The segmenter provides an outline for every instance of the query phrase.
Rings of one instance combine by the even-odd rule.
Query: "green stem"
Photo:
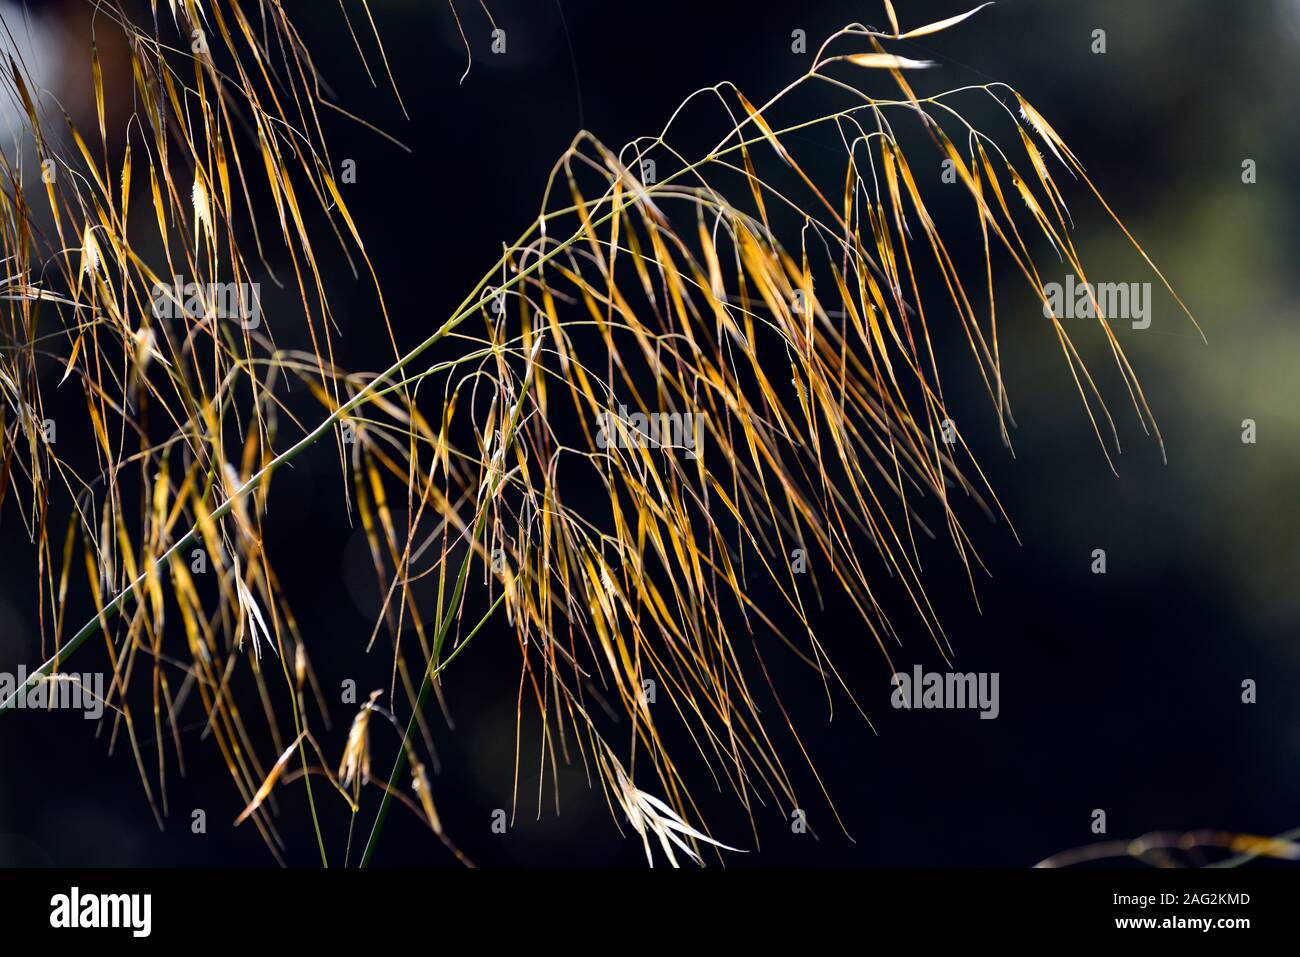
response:
[[[402,745],[390,775],[360,864],[361,868],[369,867],[388,814],[396,781],[406,767],[408,751],[416,722],[423,709],[435,675],[440,670],[441,650],[452,623],[457,617],[474,549],[486,525],[490,504],[504,482],[507,456],[530,387],[535,366],[533,361],[542,342],[539,338],[530,357],[518,398],[509,422],[503,430],[501,446],[498,452],[501,470],[484,500],[471,535],[467,550],[459,571],[453,593],[441,621],[423,672],[422,684],[402,741]],[[465,640],[461,647],[473,637],[504,598],[504,591],[488,612]]]
[[[410,743],[415,731],[418,716],[422,713],[434,679],[461,651],[486,623],[505,597],[504,591],[491,606],[476,626],[472,629],[443,664],[426,668],[415,706],[403,736],[402,746],[388,779],[386,788],[359,866],[364,869],[370,865],[390,809],[392,792],[398,779],[406,768]],[[454,601],[447,615],[447,622],[450,623]],[[439,644],[443,636],[441,630],[436,640]],[[436,652],[431,658],[431,663],[436,656]]]
[[[487,618],[491,616],[507,595],[504,590],[493,603],[478,624],[471,630],[446,659],[435,666],[430,672],[431,678],[436,679],[468,645],[472,639],[486,622]]]

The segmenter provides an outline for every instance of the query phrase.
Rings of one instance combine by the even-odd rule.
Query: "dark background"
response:
[[[888,708],[888,672],[862,625],[833,606],[819,617],[821,639],[862,678],[862,697],[877,734],[841,706],[829,723],[820,682],[792,669],[777,679],[852,840],[840,830],[788,739],[782,745],[816,835],[795,835],[774,808],[757,812],[762,853],[726,856],[727,865],[1026,865],[1091,840],[1091,810],[1106,810],[1110,838],[1205,827],[1270,835],[1300,825],[1300,597],[1295,566],[1300,540],[1300,331],[1297,304],[1300,2],[1007,0],[945,35],[911,43],[910,55],[940,60],[932,86],[1007,80],[1050,119],[1203,324],[1207,346],[1166,294],[1156,294],[1150,330],[1116,327],[1164,432],[1169,464],[1111,388],[1125,452],[1111,474],[1033,296],[1008,272],[999,287],[1003,361],[1019,424],[1014,460],[997,441],[994,415],[953,340],[945,385],[968,397],[961,426],[1020,534],[967,517],[993,578],[979,582],[981,615],[944,544],[927,547],[927,580],[963,670],[1001,673],[1001,717],[991,722],[963,712],[907,713]],[[403,120],[390,91],[370,88],[333,3],[289,3],[337,99],[411,147],[409,154],[355,125],[334,124],[335,157],[356,158],[359,179],[348,200],[383,280],[403,344],[423,339],[536,214],[547,172],[582,124],[611,146],[658,131],[677,104],[695,89],[730,78],[758,104],[806,69],[810,58],[790,52],[791,30],[806,29],[810,46],[852,20],[885,26],[880,6],[868,0],[807,2],[491,0],[509,52],[494,57],[481,7],[458,2],[476,56],[463,86],[464,54],[446,3],[371,1],[411,119]],[[18,712],[0,717],[0,864],[210,865],[271,863],[254,830],[229,826],[242,807],[211,746],[188,744],[189,778],[171,781],[168,829],[155,828],[128,751],[112,755],[79,715]],[[512,636],[502,629],[463,657],[445,686],[456,729],[434,724],[442,766],[433,786],[447,831],[478,864],[637,864],[638,840],[621,835],[579,764],[561,772],[561,814],[548,794],[537,812],[536,749],[526,734],[518,814],[507,836],[490,833],[491,810],[511,807],[517,668]],[[372,628],[376,589],[361,533],[348,523],[333,451],[320,448],[276,481],[268,546],[328,690],[353,677],[361,690],[382,685],[391,659],[379,650],[360,675],[355,664]],[[0,669],[37,662],[31,550],[7,502],[0,523]],[[1115,281],[1155,281],[1103,211],[1077,190],[1069,196],[1085,265]],[[382,368],[390,357],[367,289],[340,272],[335,290],[349,368]],[[386,864],[446,864],[452,858],[406,811],[395,807],[377,860]],[[716,838],[752,849],[743,813],[703,775],[695,793]],[[317,862],[300,785],[280,796],[291,863]],[[898,2],[904,28],[964,11],[965,2]],[[895,661],[942,667],[927,637],[899,616],[907,640]],[[1095,369],[1109,363],[1100,336],[1080,327],[1076,339]],[[325,835],[337,864],[348,822],[330,808]],[[49,23],[76,22],[76,3],[31,5]],[[376,723],[376,768],[387,769],[395,742]],[[330,744],[340,749],[351,709],[338,706]],[[208,834],[190,833],[189,809],[207,809]],[[1108,575],[1090,574],[1092,549],[1107,549]],[[926,199],[943,208],[937,156]],[[1241,419],[1257,420],[1258,444],[1241,443]],[[1258,704],[1241,703],[1242,679],[1258,682]],[[1258,183],[1242,184],[1241,161],[1258,161]],[[1094,28],[1107,30],[1107,54],[1090,52]],[[373,814],[374,795],[356,826],[361,840]],[[963,266],[979,269],[979,249],[969,248]]]

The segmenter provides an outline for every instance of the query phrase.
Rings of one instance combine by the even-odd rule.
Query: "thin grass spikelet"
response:
[[[341,786],[346,789],[353,789],[355,794],[362,785],[370,781],[371,775],[369,723],[374,710],[374,705],[382,694],[381,689],[372,692],[367,702],[359,710],[352,723],[338,771],[338,775]]]
[[[88,224],[84,229],[82,242],[80,271],[83,276],[93,276],[101,270],[102,262],[102,253],[98,242],[94,235],[95,226]]]
[[[261,659],[261,637],[265,639],[273,654],[275,654],[275,643],[268,628],[259,604],[251,591],[240,576],[238,562],[236,562],[235,581],[240,606],[246,615],[247,631],[242,630],[237,646],[242,648],[244,635],[251,634],[256,658]]]
[[[196,172],[192,188],[192,203],[195,215],[195,241],[196,247],[198,242],[198,230],[201,223],[210,241],[215,238],[215,230],[212,213],[210,196],[201,173]]]
[[[440,836],[443,832],[442,823],[433,801],[431,785],[424,765],[417,760],[412,762],[412,786],[419,800],[429,825]]]
[[[680,867],[674,846],[696,864],[704,866],[698,853],[685,842],[683,838],[704,843],[725,850],[741,853],[746,851],[719,842],[686,823],[677,812],[657,797],[636,787],[616,761],[610,758],[600,763],[607,776],[611,774],[614,796],[631,826],[641,839],[649,867],[654,867],[654,861],[650,841],[651,834],[657,839],[669,863],[675,868]]]
[[[854,65],[864,68],[881,69],[928,69],[937,65],[935,61],[925,60],[917,60],[886,53],[864,53],[847,56],[847,60]]]

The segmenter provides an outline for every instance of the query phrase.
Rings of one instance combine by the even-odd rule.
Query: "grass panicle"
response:
[[[959,432],[940,377],[938,340],[964,346],[1008,448],[1015,423],[1000,356],[995,272],[1007,265],[1042,299],[1044,255],[1086,278],[1066,209],[1066,191],[1098,196],[1077,156],[1020,93],[999,82],[921,95],[912,86],[942,72],[885,46],[953,27],[978,11],[905,30],[886,1],[889,32],[852,25],[828,38],[805,73],[758,106],[728,82],[693,93],[660,133],[613,150],[584,130],[553,166],[536,218],[427,339],[402,344],[386,311],[382,283],[348,209],[320,116],[337,111],[287,11],[276,0],[185,0],[155,23],[132,22],[123,4],[97,3],[93,77],[99,129],[81,131],[11,54],[4,84],[27,118],[30,150],[57,175],[41,178],[0,152],[0,242],[9,276],[0,325],[0,509],[33,543],[45,675],[98,638],[110,671],[110,742],[128,742],[150,807],[163,822],[167,779],[184,769],[183,733],[195,712],[228,769],[234,799],[276,860],[286,860],[276,796],[300,780],[317,821],[313,778],[357,813],[380,801],[361,860],[371,861],[394,797],[461,859],[436,808],[435,728],[424,711],[460,654],[517,655],[520,734],[516,763],[555,783],[560,764],[578,764],[605,793],[613,816],[672,863],[758,842],[727,820],[725,844],[710,834],[692,790],[707,785],[730,793],[746,815],[785,814],[825,794],[797,725],[780,703],[773,672],[802,667],[824,686],[828,709],[845,708],[869,726],[869,711],[816,624],[827,591],[852,605],[884,668],[913,633],[952,654],[922,571],[922,541],[946,538],[974,583],[984,570],[966,523],[971,514],[1007,518]],[[269,557],[263,528],[278,469],[318,444],[338,461],[384,597],[372,634],[355,637],[357,655],[386,642],[392,677],[344,728],[333,725],[311,663],[314,643],[350,637],[305,634]],[[392,346],[393,364],[377,374],[347,371],[325,275],[340,259],[373,286],[375,321]],[[275,279],[297,302],[260,327],[216,317],[209,302],[175,302],[172,276],[207,284],[252,282],[272,259],[289,264]],[[37,369],[52,360],[81,406],[92,457],[74,462],[41,436],[51,384]],[[1065,324],[1045,320],[1108,460],[1119,448],[1119,427]],[[964,236],[942,231],[925,198],[935,159],[951,161],[974,223]],[[1096,322],[1139,425],[1159,439],[1155,416],[1101,307]],[[371,776],[374,712],[402,737],[391,775]],[[106,86],[100,59],[111,39],[129,63],[130,88]],[[367,6],[362,30],[345,23],[369,72],[379,37]],[[687,154],[673,131],[717,128],[714,148]],[[517,640],[504,646],[475,636],[493,614],[506,618]],[[979,250],[983,270],[961,276],[953,243]],[[270,330],[293,323],[310,349],[279,348]],[[835,144],[834,162],[804,157],[809,137]],[[71,632],[68,609],[90,604],[95,614]],[[320,861],[340,855],[317,823]],[[900,601],[910,614],[904,629],[885,611]],[[120,138],[104,122],[128,112]],[[435,582],[435,609],[415,596]]]

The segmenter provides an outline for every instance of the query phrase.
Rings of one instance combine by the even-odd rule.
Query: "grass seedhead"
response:
[[[334,108],[287,10],[277,0],[186,0],[155,26],[135,23],[118,3],[99,3],[92,57],[96,128],[84,136],[11,56],[9,80],[29,124],[26,151],[57,173],[37,186],[15,156],[1,153],[0,240],[9,277],[2,306],[0,498],[8,521],[22,521],[35,552],[46,675],[99,635],[111,673],[111,741],[125,730],[151,804],[183,760],[181,741],[195,717],[226,764],[236,797],[277,861],[286,855],[275,817],[276,794],[301,780],[315,821],[314,778],[357,810],[375,790],[381,805],[363,860],[369,862],[393,796],[461,858],[432,802],[435,726],[424,713],[462,653],[518,657],[519,764],[555,783],[560,764],[583,765],[651,855],[652,836],[670,863],[734,849],[710,836],[691,791],[704,782],[730,793],[746,814],[789,813],[823,790],[797,725],[782,705],[772,673],[800,667],[824,687],[828,710],[844,709],[868,726],[871,704],[842,672],[817,616],[831,590],[853,608],[884,669],[903,644],[929,640],[946,660],[952,652],[923,574],[924,541],[945,538],[974,584],[983,571],[969,516],[1007,517],[961,435],[940,375],[940,342],[966,348],[1007,447],[1015,424],[1000,355],[994,264],[1010,266],[1042,300],[1041,254],[1082,271],[1065,197],[1088,179],[1073,151],[1021,94],[997,82],[922,95],[911,86],[940,73],[885,46],[956,26],[977,11],[908,30],[887,1],[888,34],[855,24],[828,38],[806,73],[763,102],[725,83],[694,93],[660,133],[615,150],[583,131],[553,166],[535,222],[490,265],[458,309],[420,343],[402,343],[388,318],[380,280],[336,181],[319,113]],[[263,528],[278,469],[313,448],[338,462],[384,598],[372,633],[304,634],[268,554]],[[391,652],[391,681],[355,714],[338,762],[324,759],[316,737],[328,723],[308,652],[319,641]],[[324,273],[341,261],[374,286],[374,315],[393,348],[393,364],[376,374],[347,371]],[[1065,324],[1046,320],[1107,458],[1118,450],[1119,429]],[[939,227],[920,170],[950,160],[976,224],[964,236]],[[37,372],[49,360],[61,365],[60,409],[76,408],[89,455],[67,457],[39,431],[51,386]],[[251,285],[261,275],[297,297],[260,326],[214,302],[211,289]],[[1107,318],[1096,319],[1140,426],[1160,437],[1147,401]],[[398,764],[386,781],[371,776],[370,719],[378,712],[401,732]],[[717,128],[714,147],[691,154],[673,138],[688,113],[694,130]],[[500,607],[517,640],[475,638]],[[984,270],[963,276],[953,243],[980,250]],[[110,34],[130,82],[115,85],[107,73]],[[809,138],[835,150],[835,165],[805,157]],[[291,330],[308,348],[280,348],[271,330]],[[437,582],[436,606],[417,600],[413,584]],[[69,635],[69,607],[94,613]],[[363,60],[372,43],[345,23]]]

